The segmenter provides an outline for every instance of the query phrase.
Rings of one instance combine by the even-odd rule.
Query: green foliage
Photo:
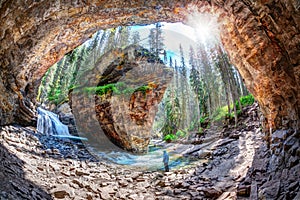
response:
[[[192,131],[197,130],[197,129],[199,126],[200,125],[198,120],[196,119],[192,121],[191,122],[188,128],[188,131]]]
[[[147,91],[151,89],[151,87],[147,85],[146,85],[139,87],[134,90],[136,91],[140,91],[144,93],[145,95],[146,91]]]
[[[175,135],[179,138],[182,138],[186,136],[188,134],[186,132],[182,130],[178,130]]]
[[[234,118],[234,114],[233,112],[229,114],[227,105],[222,107],[218,108],[214,114],[213,113],[212,119],[213,121],[217,121],[221,120],[225,118],[232,119]],[[253,104],[255,100],[252,94],[246,96],[240,97],[240,99],[242,106],[246,106],[251,105]],[[237,113],[239,115],[240,115],[242,111],[240,110],[238,101],[236,101]],[[234,105],[229,106],[232,108],[233,106]]]
[[[214,113],[212,116],[212,121],[218,121],[224,118],[228,113],[228,107],[226,106],[222,106],[224,107],[219,107]]]
[[[152,88],[146,85],[135,88],[128,86],[123,82],[119,82],[117,83],[112,83],[101,86],[93,87],[88,87],[84,88],[84,91],[89,94],[96,94],[100,96],[102,96],[108,94],[109,92],[113,92],[115,95],[119,95],[124,94],[124,95],[131,94],[137,91],[142,91],[140,92],[146,93],[146,91],[151,89]]]
[[[164,136],[176,133],[180,122],[180,107],[179,100],[176,96],[173,100],[171,97],[171,92],[173,91],[168,91],[165,102],[165,112],[164,114],[165,118],[164,123],[161,129],[161,131]]]
[[[101,86],[97,86],[95,89],[95,94],[99,95],[100,96],[107,94],[109,92],[117,91],[115,84],[106,84],[108,85]]]
[[[242,106],[246,106],[251,105],[253,104],[255,100],[253,96],[254,95],[249,94],[251,95],[243,96],[240,98],[240,103],[241,101]],[[239,106],[238,100],[237,102],[236,100],[236,105],[237,109],[240,109]]]
[[[118,92],[117,91],[116,84],[112,83],[113,84],[108,84],[103,86],[91,87],[85,87],[84,90],[86,92],[89,94],[96,94],[100,96],[107,94],[108,92],[112,92],[114,91]]]
[[[68,97],[63,94],[62,93],[61,89],[57,89],[50,91],[48,94],[48,100],[56,105],[59,105],[63,103],[68,100]]]
[[[73,90],[79,87],[78,85],[70,85],[68,89],[69,90]]]
[[[163,140],[168,142],[175,141],[179,138],[175,135],[171,134],[168,134],[164,136]]]
[[[208,119],[209,121],[209,117],[207,116],[203,116],[205,117],[201,117],[199,121],[200,121],[201,124],[205,123]]]
[[[198,134],[201,134],[199,135],[203,134],[204,130],[202,127],[199,127],[198,132]]]

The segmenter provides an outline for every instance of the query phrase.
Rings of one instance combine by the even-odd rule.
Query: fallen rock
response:
[[[214,188],[209,188],[203,187],[202,192],[203,190],[204,195],[208,198],[215,198],[219,197],[222,193],[223,192],[219,189],[212,187]]]
[[[66,198],[67,196],[72,197],[74,196],[74,190],[69,186],[65,184],[61,184],[63,185],[57,185],[56,188],[55,188],[51,190],[51,195],[52,193],[54,197],[60,199]]]

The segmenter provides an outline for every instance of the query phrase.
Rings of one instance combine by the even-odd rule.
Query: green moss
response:
[[[146,85],[135,88],[130,87],[128,86],[123,82],[117,82],[119,83],[115,83],[107,84],[102,86],[92,87],[85,87],[84,90],[86,93],[91,94],[96,94],[100,96],[102,96],[108,94],[109,92],[113,92],[115,95],[119,95],[124,94],[124,95],[131,94],[137,91],[142,91],[140,92],[146,93],[147,89],[148,90],[152,88]]]
[[[145,95],[146,91],[147,91],[151,89],[151,87],[147,85],[146,85],[139,87],[134,90],[136,91],[140,91],[144,93]]]
[[[48,93],[48,97],[47,97],[49,101],[55,104],[55,105],[59,105],[67,101],[68,101],[68,96],[65,95],[65,93],[64,95],[60,89],[57,89],[53,90]]]

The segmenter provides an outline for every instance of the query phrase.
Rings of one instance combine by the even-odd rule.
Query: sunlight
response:
[[[193,14],[188,16],[187,24],[195,29],[195,33],[198,38],[199,38],[201,42],[206,43],[215,43],[219,42],[219,33],[220,35],[219,29],[219,25],[217,21],[217,17],[210,14],[200,13],[195,13]]]

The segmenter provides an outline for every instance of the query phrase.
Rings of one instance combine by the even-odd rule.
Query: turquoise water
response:
[[[164,167],[162,159],[163,159],[163,151],[166,150],[169,155],[169,164],[170,170],[178,169],[184,167],[189,166],[195,163],[195,161],[188,157],[183,156],[178,150],[184,149],[183,145],[178,146],[178,149],[176,144],[168,144],[164,145],[156,146],[151,144],[149,147],[148,153],[140,155],[130,153],[122,150],[104,151],[100,148],[96,146],[92,147],[91,148],[94,154],[107,161],[107,162],[121,165],[125,165],[129,167],[147,170],[150,171],[163,171]]]

